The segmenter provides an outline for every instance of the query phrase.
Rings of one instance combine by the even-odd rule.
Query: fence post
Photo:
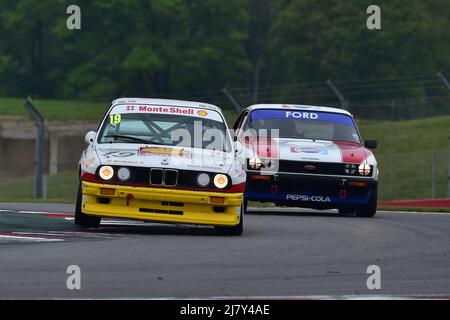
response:
[[[239,115],[242,110],[242,108],[241,106],[231,94],[228,90],[226,85],[226,87],[223,88],[222,91],[227,97],[231,102],[235,108],[238,115]]]
[[[36,122],[37,132],[36,142],[35,157],[35,162],[36,168],[34,190],[34,197],[38,199],[43,199],[43,175],[44,153],[44,147],[45,129],[44,118],[34,106],[31,102],[31,99],[26,100],[25,107],[31,115]]]
[[[340,100],[342,109],[349,111],[349,102],[335,84],[332,79],[328,79],[326,82],[327,85],[331,88],[334,93],[338,98]]]
[[[47,175],[43,175],[42,180],[43,178],[43,186],[42,195],[43,199],[47,199],[48,191],[48,177]]]
[[[440,71],[438,74],[438,77],[440,77],[443,83],[450,92],[450,83],[448,79],[447,80],[447,76],[444,71]]]
[[[432,199],[436,199],[436,183],[437,159],[436,150],[433,150],[432,153],[432,159],[431,163],[432,167],[431,169],[432,181]]]

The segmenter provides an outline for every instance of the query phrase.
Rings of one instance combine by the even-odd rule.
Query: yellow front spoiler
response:
[[[182,223],[205,225],[231,226],[239,224],[241,211],[241,204],[243,200],[243,193],[227,193],[194,191],[165,188],[155,188],[122,186],[88,182],[82,181],[82,212],[88,215],[117,218],[135,219],[159,222]],[[218,204],[211,201],[211,197],[223,197],[223,203]],[[110,193],[109,195],[103,193]]]

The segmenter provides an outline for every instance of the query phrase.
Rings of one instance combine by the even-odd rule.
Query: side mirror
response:
[[[366,140],[364,146],[365,144],[365,147],[372,149],[373,149],[377,148],[377,141],[375,140]]]
[[[93,144],[94,141],[97,134],[95,131],[89,131],[85,136],[85,142],[88,144]]]

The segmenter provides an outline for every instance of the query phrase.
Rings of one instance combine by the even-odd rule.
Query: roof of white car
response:
[[[255,104],[257,105],[252,105],[245,109],[252,111],[252,110],[261,109],[284,109],[282,110],[291,109],[296,110],[315,111],[330,112],[343,114],[347,115],[352,116],[352,114],[345,110],[338,108],[318,106],[306,105],[284,104]]]
[[[149,105],[166,106],[187,107],[200,108],[212,110],[216,111],[221,112],[220,108],[214,105],[206,103],[200,102],[190,101],[176,100],[168,99],[146,98],[128,98],[122,97],[112,101],[112,106],[119,104],[138,104]]]

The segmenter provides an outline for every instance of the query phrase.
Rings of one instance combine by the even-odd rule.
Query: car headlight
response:
[[[210,182],[210,176],[208,174],[204,173],[200,173],[197,177],[197,184],[202,187],[206,187]]]
[[[358,168],[358,171],[360,175],[366,176],[370,174],[371,170],[371,169],[370,165],[366,164],[360,164]]]
[[[346,164],[344,169],[346,174],[350,175],[354,175],[356,173],[357,167],[355,164]]]
[[[253,158],[250,158],[248,163],[250,167],[250,168],[255,169],[260,169],[262,165],[262,162],[260,158],[256,157],[251,157]]]
[[[118,171],[117,173],[117,177],[122,181],[126,181],[130,179],[131,175],[131,173],[129,169],[125,167],[121,167]]]
[[[99,173],[100,177],[104,180],[109,180],[113,177],[114,173],[114,169],[110,166],[102,166],[99,171]]]
[[[222,189],[226,187],[228,184],[228,177],[226,175],[222,174],[216,174],[214,178],[214,185],[218,188]]]

